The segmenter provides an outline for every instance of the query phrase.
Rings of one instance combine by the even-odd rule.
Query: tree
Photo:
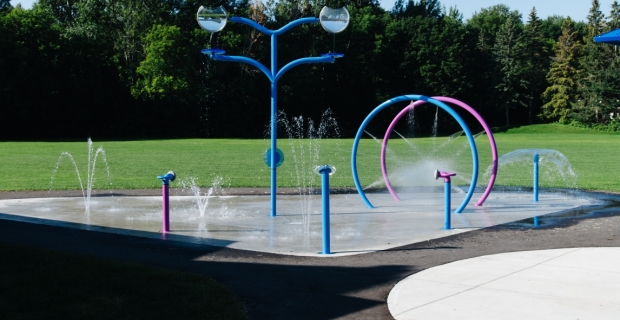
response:
[[[583,123],[604,123],[608,121],[608,114],[615,111],[620,104],[617,99],[619,91],[618,88],[619,81],[618,70],[618,63],[614,63],[615,56],[611,46],[604,44],[595,43],[593,38],[606,31],[606,23],[602,14],[598,0],[592,0],[592,7],[588,16],[587,30],[587,34],[584,40],[584,56],[580,59],[581,67],[583,70],[579,79],[579,95],[582,100],[574,104],[572,118]]]
[[[509,16],[514,15],[521,15],[516,11],[511,11],[509,7],[502,4],[492,6],[490,7],[481,9],[481,12],[474,12],[474,13],[467,23],[476,30],[480,41],[479,47],[483,50],[490,50],[495,45],[496,36],[501,28],[506,22]]]
[[[542,94],[543,100],[547,102],[541,107],[541,116],[543,119],[564,121],[571,111],[571,104],[577,101],[577,78],[580,72],[578,59],[581,47],[574,24],[571,18],[567,16],[562,25],[562,32],[554,49],[555,55],[552,59],[551,65],[546,78],[550,85]]]
[[[614,1],[611,6],[611,10],[608,23],[607,22],[608,30],[614,30],[620,28],[620,3],[617,2],[619,1]]]
[[[427,17],[438,18],[442,17],[443,13],[438,0],[420,0],[418,3],[413,0],[408,0],[405,4],[405,1],[401,0],[397,0],[391,12],[392,15],[398,18],[407,17],[413,17],[418,16]]]
[[[0,55],[0,101],[2,101],[4,118],[9,120],[4,122],[3,130],[0,135],[3,139],[19,137],[31,137],[36,134],[38,130],[49,130],[52,123],[57,120],[62,120],[59,115],[73,116],[65,113],[65,105],[58,104],[58,93],[64,84],[57,77],[63,74],[61,65],[60,50],[63,46],[58,26],[47,10],[37,6],[30,10],[25,10],[19,6],[0,16],[0,31],[2,35]]]
[[[598,0],[592,0],[592,5],[587,16],[588,23],[589,29],[589,34],[592,38],[601,34],[605,31],[606,27],[606,23],[604,15],[600,9],[600,4]]]
[[[527,23],[525,27],[524,38],[525,54],[527,71],[525,76],[529,85],[529,95],[527,96],[528,104],[528,120],[529,124],[533,124],[533,103],[540,103],[540,96],[542,89],[546,82],[545,77],[547,71],[549,67],[549,58],[545,41],[542,31],[542,23],[536,13],[535,6],[530,12]]]
[[[506,21],[499,30],[493,49],[493,56],[497,64],[499,78],[495,87],[499,94],[499,105],[505,112],[506,125],[510,125],[510,110],[520,105],[525,106],[523,90],[527,88],[528,83],[525,74],[526,71],[525,50],[519,16],[513,14],[508,17]]]
[[[188,60],[186,49],[188,46],[183,43],[185,39],[183,39],[179,28],[174,26],[155,25],[146,36],[146,56],[145,60],[141,62],[136,72],[139,77],[135,85],[131,89],[133,96],[149,99],[156,99],[176,97],[181,97],[188,94],[189,85],[187,77],[184,74],[183,62]]]
[[[503,77],[500,73],[501,66],[499,65],[494,53],[495,43],[498,38],[497,36],[501,29],[506,23],[509,16],[513,15],[520,20],[520,14],[516,11],[511,11],[509,7],[505,5],[496,5],[488,8],[484,8],[479,12],[475,12],[471,19],[467,20],[467,27],[476,41],[476,49],[472,54],[474,61],[473,69],[475,70],[471,78],[473,90],[478,93],[473,98],[473,104],[485,117],[491,121],[502,121],[506,114],[498,114],[496,106],[503,105],[502,109],[506,106],[499,96],[503,95],[499,92],[498,84],[498,80]]]
[[[13,8],[11,4],[10,5],[10,0],[0,0],[0,14],[1,14],[5,13],[9,11]]]

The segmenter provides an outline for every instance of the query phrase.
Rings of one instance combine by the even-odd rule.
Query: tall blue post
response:
[[[315,168],[315,172],[321,175],[322,179],[322,218],[323,240],[322,238],[323,249],[322,254],[331,254],[330,247],[330,209],[329,196],[330,192],[329,183],[329,176],[335,172],[335,167],[328,165],[322,165]]]
[[[533,157],[533,162],[534,166],[533,173],[533,200],[534,202],[538,202],[538,198],[539,174],[539,154],[535,154]]]
[[[450,230],[451,228],[451,182],[449,178],[444,183],[444,229],[446,230]]]
[[[436,170],[434,174],[435,179],[442,178],[444,179],[444,208],[445,206],[444,213],[444,230],[450,230],[451,228],[451,177],[456,175],[456,173],[439,171],[440,170]]]
[[[270,30],[250,19],[239,17],[231,17],[228,21],[236,22],[248,25],[261,32],[271,37],[271,69],[266,68],[263,64],[251,58],[239,56],[226,56],[224,50],[211,48],[201,50],[202,53],[207,55],[212,59],[217,61],[236,62],[246,63],[254,66],[264,73],[271,82],[271,157],[270,161],[271,181],[271,216],[276,216],[277,173],[276,149],[277,151],[277,83],[279,79],[285,72],[298,65],[312,63],[333,63],[335,59],[345,56],[342,54],[330,53],[322,55],[321,57],[310,57],[298,59],[288,63],[279,70],[277,64],[277,37],[295,26],[308,23],[318,23],[321,19],[309,17],[298,19],[291,22],[277,30]],[[206,29],[211,32],[216,32],[222,29],[212,30]],[[348,24],[348,10],[346,16],[347,21],[344,27]],[[331,32],[338,32],[343,31],[328,31]]]
[[[276,152],[277,148],[277,79],[274,79],[271,83],[271,216],[276,217],[276,204],[277,182]],[[277,34],[271,34],[271,72],[273,76],[277,74]]]

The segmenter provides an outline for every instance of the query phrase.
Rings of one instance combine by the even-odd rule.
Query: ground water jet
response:
[[[83,183],[78,166],[72,154],[68,152],[62,152],[59,157],[52,173],[50,184],[50,192],[51,192],[54,179],[64,158],[69,159],[73,166],[78,179],[84,203],[86,215],[90,213],[91,199],[92,191],[95,180],[95,170],[98,157],[101,156],[105,166],[109,184],[111,185],[111,176],[104,149],[100,146],[95,152],[91,138],[88,138],[87,143],[87,156],[86,185]]]
[[[301,115],[296,117],[289,118],[284,111],[279,111],[278,118],[278,122],[279,130],[285,132],[288,137],[289,153],[288,159],[291,159],[294,167],[294,172],[300,200],[300,208],[303,226],[306,234],[310,232],[309,228],[311,215],[314,213],[313,198],[317,184],[316,176],[313,171],[320,161],[322,157],[321,148],[321,140],[327,138],[340,139],[340,133],[339,127],[331,109],[327,109],[321,116],[320,122],[317,124],[310,118],[305,118]],[[339,140],[336,144],[336,149],[340,149]]]
[[[212,198],[214,193],[219,193],[218,190],[220,190],[222,185],[223,180],[222,176],[215,176],[212,181],[211,186],[203,193],[197,182],[197,178],[192,177],[179,181],[182,188],[189,190],[190,194],[192,194],[195,203],[199,213],[199,218],[204,218],[208,207],[210,198]]]
[[[522,188],[528,186],[532,186],[532,179],[533,171],[532,160],[535,154],[539,154],[539,166],[538,170],[539,178],[539,187],[577,189],[578,177],[574,171],[567,157],[559,151],[550,149],[533,149],[518,149],[501,156],[498,161],[499,169],[502,173],[502,177],[498,179],[498,183],[504,186]],[[491,169],[489,166],[482,177],[489,176]],[[530,172],[529,175],[524,173]]]

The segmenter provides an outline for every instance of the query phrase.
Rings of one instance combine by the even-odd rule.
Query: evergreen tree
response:
[[[542,89],[546,82],[545,77],[547,71],[549,67],[549,57],[547,53],[547,49],[542,32],[542,23],[536,13],[535,6],[530,12],[528,22],[525,27],[524,39],[524,43],[526,55],[526,64],[527,68],[526,77],[529,84],[529,93],[527,97],[528,101],[528,120],[529,124],[533,124],[533,105],[540,102],[540,96]]]
[[[609,113],[614,112],[619,105],[617,100],[618,90],[618,70],[615,70],[617,64],[613,63],[614,57],[612,46],[604,44],[595,43],[593,39],[597,36],[606,31],[606,23],[602,14],[598,0],[592,0],[592,7],[588,16],[587,34],[584,40],[584,56],[580,59],[581,67],[584,71],[579,79],[579,94],[581,101],[574,103],[573,114],[570,116],[576,121],[584,123],[606,123],[609,118]]]
[[[506,125],[510,125],[510,110],[516,107],[525,105],[524,92],[528,84],[527,78],[525,76],[526,70],[525,49],[520,21],[520,16],[514,14],[509,16],[505,23],[501,27],[498,32],[493,50],[493,56],[498,66],[498,74],[499,78],[495,87],[499,95],[499,106],[504,110]]]
[[[10,0],[0,0],[0,14],[10,11],[13,8],[11,4],[10,5]]]
[[[564,121],[571,111],[571,104],[577,101],[577,78],[580,72],[578,61],[581,47],[574,24],[571,18],[567,16],[562,25],[562,32],[554,48],[555,55],[552,59],[549,71],[546,78],[550,85],[542,94],[543,100],[547,102],[541,107],[541,116],[543,119]]]
[[[614,30],[620,28],[620,3],[617,2],[619,1],[614,1],[611,6],[611,10],[608,23],[607,22],[608,29],[609,31]]]
[[[520,21],[520,14],[516,11],[510,11],[510,8],[505,5],[495,5],[495,6],[484,8],[479,12],[475,12],[471,18],[467,22],[467,28],[474,38],[476,45],[476,49],[472,55],[474,57],[473,72],[471,79],[473,90],[477,92],[471,103],[488,119],[493,119],[490,121],[502,121],[502,115],[497,113],[496,106],[505,104],[499,97],[503,95],[498,91],[498,80],[503,77],[500,73],[501,66],[499,66],[494,54],[495,43],[500,30],[505,24],[509,16],[513,15],[518,16]]]
[[[587,18],[589,29],[589,34],[590,38],[595,37],[603,33],[606,29],[606,24],[605,17],[600,8],[600,4],[598,0],[592,0],[592,5],[587,16]]]

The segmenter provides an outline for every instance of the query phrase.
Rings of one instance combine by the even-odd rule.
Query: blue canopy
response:
[[[606,43],[610,44],[619,45],[620,47],[620,29],[616,29],[616,30],[611,31],[594,38],[594,42],[599,43]]]

